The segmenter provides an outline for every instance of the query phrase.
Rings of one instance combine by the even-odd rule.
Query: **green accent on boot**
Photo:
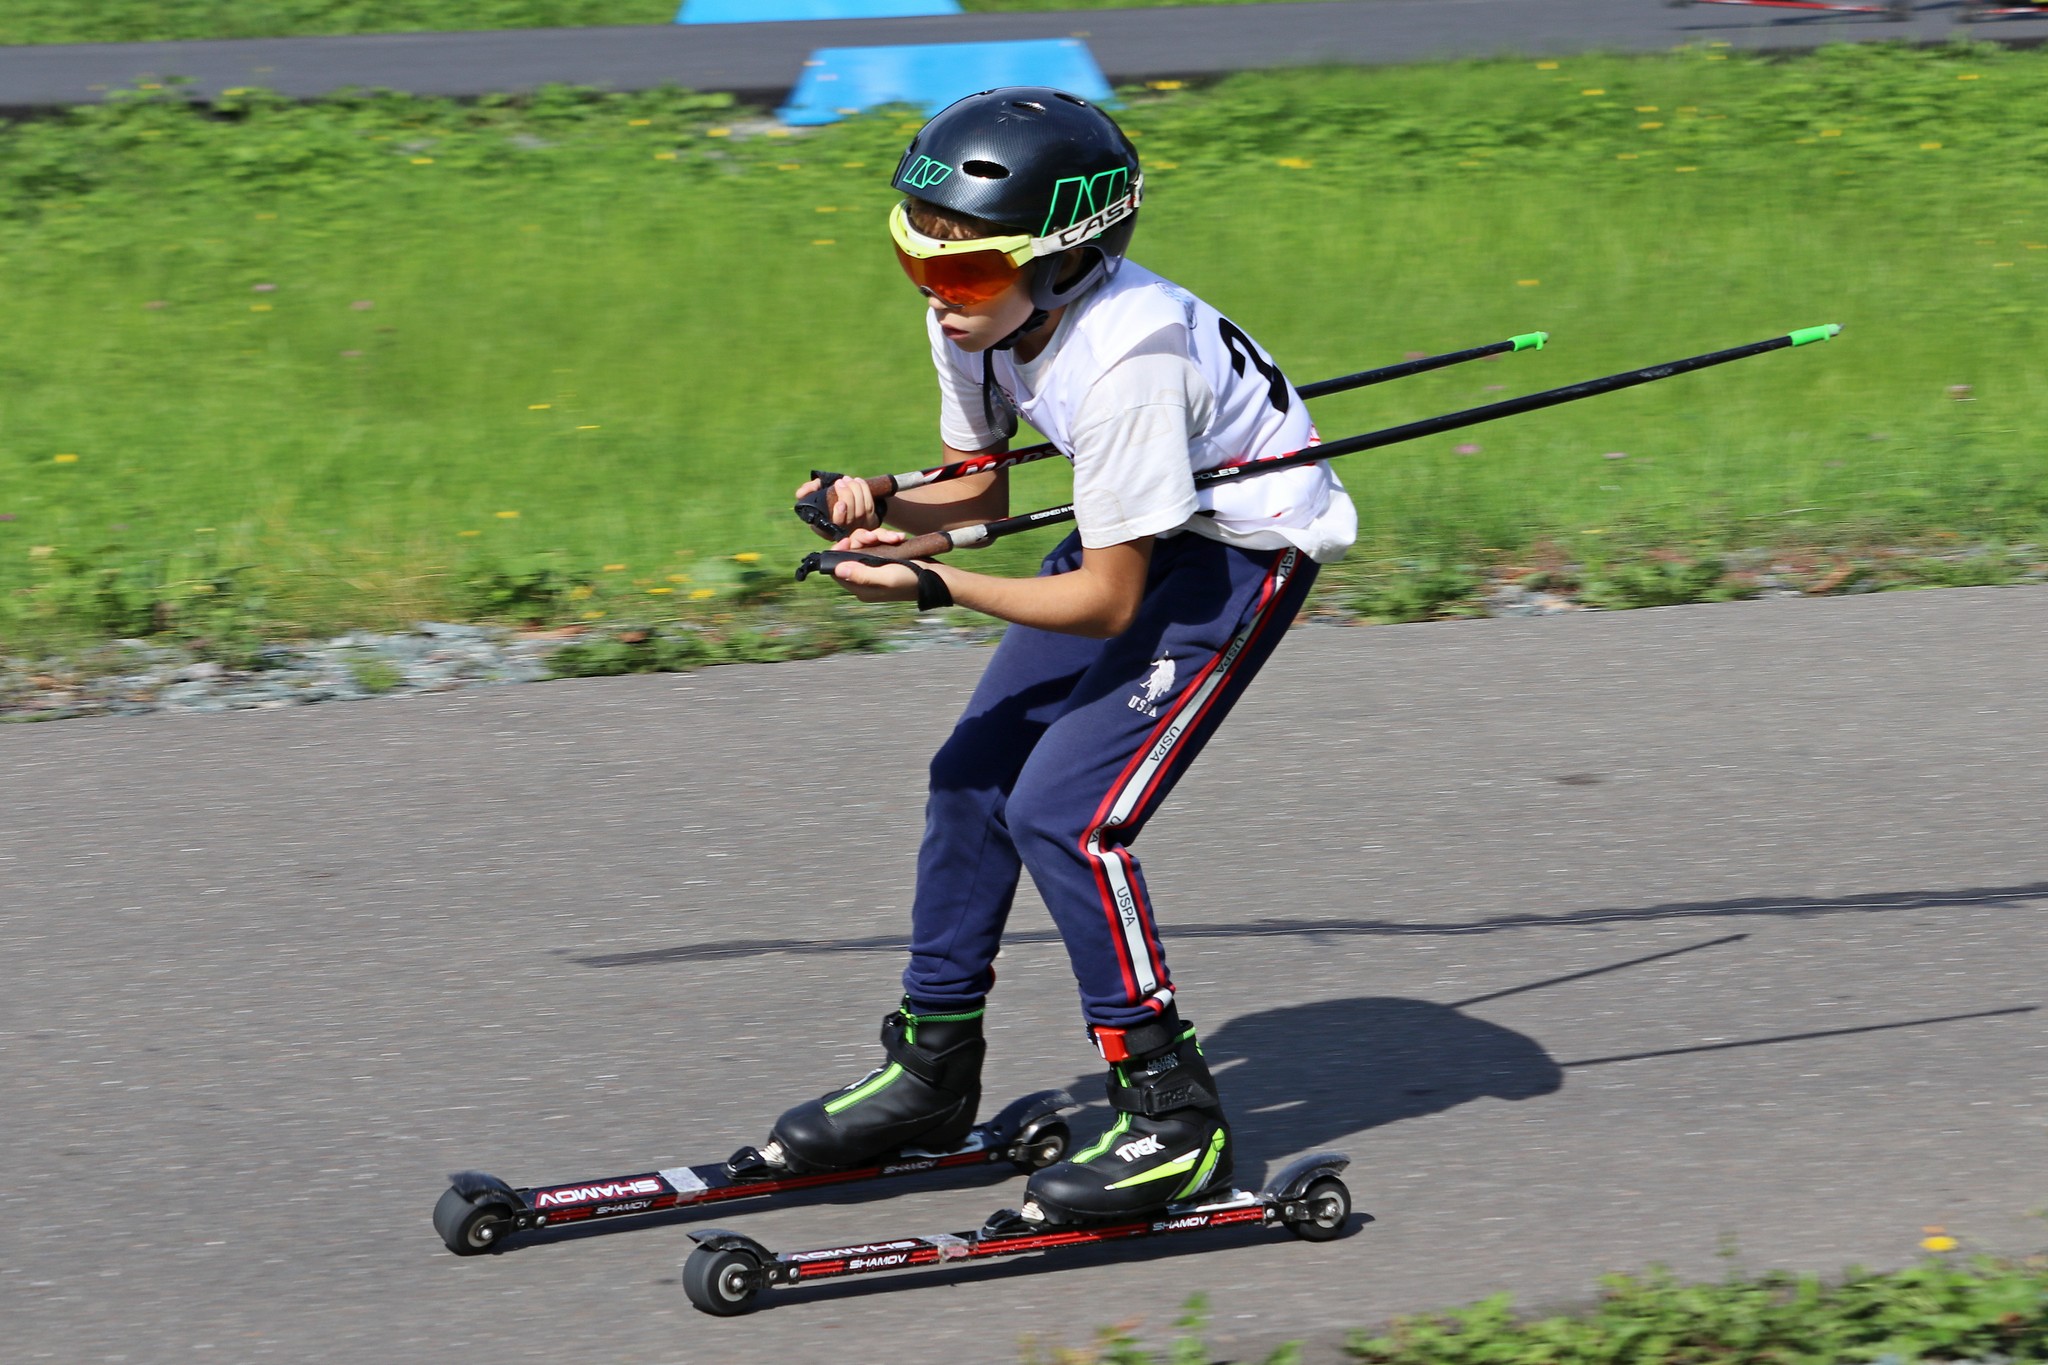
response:
[[[907,996],[897,1010],[897,1014],[904,1022],[904,1042],[912,1046],[916,1043],[918,1026],[924,1023],[964,1023],[984,1017],[987,1008],[983,1007],[963,1012],[938,1014],[919,1014],[912,1009]]]
[[[1126,1114],[1119,1114],[1115,1123],[1097,1142],[1067,1160],[1074,1164],[1084,1164],[1099,1157],[1109,1150],[1114,1140],[1128,1130],[1130,1122],[1130,1116]]]
[[[903,1067],[893,1062],[841,1096],[824,1103],[824,1111],[829,1115],[835,1115],[871,1097],[887,1087],[904,1074]]]
[[[1188,1172],[1196,1167],[1203,1154],[1199,1152],[1191,1152],[1152,1170],[1106,1186],[1107,1190],[1118,1190],[1173,1177]]]
[[[1226,1144],[1225,1130],[1219,1128],[1213,1135],[1206,1155],[1191,1179],[1175,1196],[1176,1200],[1186,1199],[1201,1191],[1208,1183]]]

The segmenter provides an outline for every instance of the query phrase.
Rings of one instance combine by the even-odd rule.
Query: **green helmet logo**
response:
[[[953,173],[950,167],[921,155],[902,179],[907,186],[919,190],[929,189],[942,183]]]
[[[1129,169],[1119,167],[1088,176],[1062,177],[1054,186],[1052,202],[1040,236],[1049,236],[1058,231],[1070,228],[1110,208],[1127,195],[1131,176]]]

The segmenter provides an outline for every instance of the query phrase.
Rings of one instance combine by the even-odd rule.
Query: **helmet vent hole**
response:
[[[962,164],[961,169],[970,176],[991,180],[999,180],[1007,178],[1010,174],[1010,169],[998,163],[985,160],[968,160]]]
[[[1082,107],[1089,107],[1088,102],[1078,97],[1066,92],[1057,92],[1057,97],[1070,103]]]
[[[1012,101],[1012,107],[1029,112],[1043,113],[1047,112],[1044,104],[1034,101],[1020,101]]]

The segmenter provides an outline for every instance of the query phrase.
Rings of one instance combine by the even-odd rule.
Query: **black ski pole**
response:
[[[1296,391],[1306,401],[1500,354],[1541,349],[1550,337],[1547,332],[1535,332],[1476,347],[1415,359],[1306,385]],[[971,475],[990,473],[1060,454],[1056,446],[1048,442],[997,454],[983,455],[928,469],[865,479],[878,502],[898,492]],[[836,538],[846,533],[830,521],[830,490],[844,474],[813,469],[812,476],[820,487],[794,504],[794,512],[809,525]]]
[[[1830,339],[1842,331],[1840,324],[1824,324],[1741,346],[1654,365],[1363,434],[1276,457],[1199,472],[1193,478],[1198,489],[1367,450],[1381,448],[1648,383],[1761,354]],[[929,558],[957,548],[976,548],[1007,535],[1072,519],[1075,509],[1069,504],[983,524],[919,536],[898,544],[862,551],[827,551],[808,554],[795,572],[799,582],[814,572],[829,572],[841,562],[877,562]]]

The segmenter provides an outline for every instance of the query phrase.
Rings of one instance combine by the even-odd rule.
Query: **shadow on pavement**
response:
[[[1755,897],[1703,902],[1671,902],[1639,907],[1594,907],[1555,914],[1513,914],[1457,923],[1429,923],[1367,918],[1295,919],[1272,918],[1224,924],[1180,924],[1167,927],[1168,943],[1193,940],[1298,936],[1312,942],[1361,937],[1451,937],[1536,928],[1575,928],[1717,918],[1803,919],[1846,914],[1874,914],[1975,905],[2015,905],[2048,900],[2048,880],[2011,886],[1872,893],[1827,898]],[[907,936],[893,934],[841,939],[744,939],[680,945],[659,949],[570,957],[578,965],[599,969],[689,963],[758,956],[778,952],[802,955],[908,951]],[[1008,944],[1049,944],[1061,941],[1055,930],[1012,930],[1004,936]]]

